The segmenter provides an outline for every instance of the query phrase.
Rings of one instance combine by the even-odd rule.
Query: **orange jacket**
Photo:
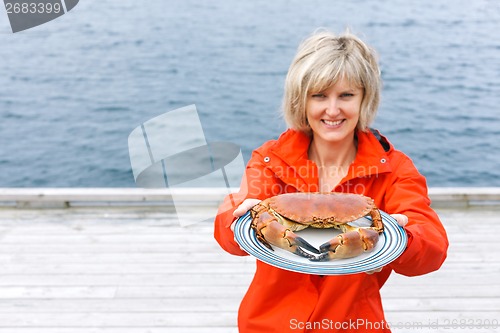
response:
[[[373,198],[378,208],[390,214],[400,213],[408,216],[409,222],[405,227],[408,237],[408,246],[401,256],[378,273],[370,275],[365,273],[337,276],[318,276],[292,272],[273,267],[258,260],[255,276],[240,306],[238,317],[239,328],[241,333],[302,332],[334,332],[338,329],[348,332],[391,332],[385,320],[379,291],[392,271],[409,276],[422,275],[438,269],[445,260],[448,244],[446,233],[437,215],[430,207],[425,178],[420,174],[407,156],[394,148],[387,140],[376,131],[366,132],[357,131],[358,149],[356,157],[347,175],[333,191],[364,194]],[[234,236],[229,227],[234,220],[233,211],[245,198],[263,199],[284,192],[318,192],[318,170],[316,164],[308,159],[309,137],[299,131],[287,130],[276,140],[269,141],[254,151],[246,169],[239,193],[227,197],[220,207],[215,222],[215,238],[223,249],[234,255],[247,255],[234,240]]]

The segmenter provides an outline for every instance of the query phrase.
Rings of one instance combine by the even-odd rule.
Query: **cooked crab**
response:
[[[258,240],[271,250],[273,245],[314,261],[324,261],[336,259],[355,257],[374,248],[384,228],[380,213],[371,198],[356,194],[334,193],[288,193],[275,196],[262,201],[251,209],[252,222],[251,226],[255,231]],[[339,229],[343,232],[320,246],[319,250],[293,232],[299,231],[308,227],[317,228],[332,228]],[[347,224],[367,215],[371,215],[372,223],[370,227],[355,227]]]

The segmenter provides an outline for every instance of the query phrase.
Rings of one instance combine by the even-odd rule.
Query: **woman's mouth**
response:
[[[343,123],[344,119],[333,121],[323,119],[322,122],[326,124],[328,126],[335,127],[341,125]]]

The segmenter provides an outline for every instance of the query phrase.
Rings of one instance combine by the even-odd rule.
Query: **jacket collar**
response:
[[[310,142],[310,137],[305,133],[289,129],[282,134],[270,148],[270,152],[279,159],[273,158],[269,166],[278,177],[288,184],[296,184],[300,190],[307,184],[318,184],[318,171],[315,163],[308,159],[308,150]],[[356,157],[354,161],[351,165],[348,173],[341,183],[360,177],[376,176],[383,173],[391,172],[390,162],[388,154],[394,149],[387,139],[374,130],[366,132],[357,130],[356,135],[358,142],[358,149]],[[297,177],[303,178],[301,182]],[[387,153],[384,145],[387,149]]]
[[[361,177],[376,176],[383,173],[391,172],[390,162],[388,154],[393,148],[386,138],[381,135],[378,131],[369,131],[365,132],[357,130],[356,135],[358,142],[358,149],[356,157],[352,165],[346,178],[344,181],[355,178]],[[374,133],[378,134],[377,137]]]
[[[298,163],[303,163],[303,160],[308,160],[308,150],[310,142],[310,137],[305,133],[289,129],[282,134],[271,148],[271,152],[278,156],[279,158],[287,164],[292,166]]]

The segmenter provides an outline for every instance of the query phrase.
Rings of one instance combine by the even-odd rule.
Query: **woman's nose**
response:
[[[328,115],[336,115],[341,112],[339,107],[337,98],[332,98],[334,97],[330,98],[328,102],[328,106],[326,111]]]

